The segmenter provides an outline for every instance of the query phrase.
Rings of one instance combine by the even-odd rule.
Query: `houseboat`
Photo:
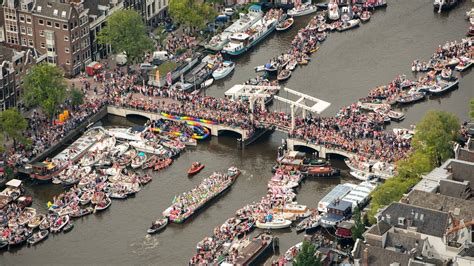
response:
[[[327,207],[327,213],[324,214],[321,218],[321,226],[328,228],[335,227],[340,223],[345,220],[351,217],[352,213],[352,202],[350,202],[342,200],[334,200],[334,201],[330,203]]]
[[[325,213],[327,212],[327,208],[330,203],[345,196],[356,187],[356,185],[348,183],[344,183],[346,184],[340,184],[335,187],[325,196],[319,201],[318,206],[318,211]]]
[[[370,199],[370,195],[373,190],[377,187],[377,185],[367,181],[364,181],[358,185],[350,192],[345,196],[341,199],[344,201],[353,203],[352,204],[352,210],[353,210],[357,207],[361,207],[366,205]]]

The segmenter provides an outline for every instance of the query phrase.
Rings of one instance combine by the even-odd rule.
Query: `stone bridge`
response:
[[[134,115],[135,116],[139,116],[149,120],[154,120],[163,119],[183,122],[182,120],[178,120],[163,116],[160,113],[129,108],[124,107],[110,106],[110,104],[107,108],[108,114],[110,114],[122,117],[126,117]],[[226,131],[234,132],[240,135],[242,139],[247,139],[248,131],[244,130],[239,127],[233,127],[221,124],[210,124],[208,123],[196,122],[209,129],[211,133],[211,135],[216,136]]]
[[[298,147],[306,147],[314,150],[318,152],[319,157],[323,158],[327,158],[327,156],[331,154],[335,154],[340,155],[347,158],[351,158],[355,156],[357,154],[338,149],[328,148],[322,145],[310,143],[304,140],[292,138],[288,138],[287,141],[287,146],[289,150],[293,150]]]

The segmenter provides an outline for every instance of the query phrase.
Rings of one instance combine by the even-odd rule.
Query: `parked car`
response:
[[[157,67],[149,63],[142,63],[140,64],[140,68],[141,70],[145,70],[147,71],[152,70],[156,68]]]
[[[122,66],[126,65],[127,61],[127,55],[124,53],[120,53],[116,55],[116,64],[120,66]]]
[[[225,8],[223,13],[228,16],[230,17],[234,15],[235,12],[234,9],[230,8]]]

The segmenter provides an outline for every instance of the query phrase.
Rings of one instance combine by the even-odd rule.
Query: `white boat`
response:
[[[226,28],[223,32],[213,37],[204,47],[209,50],[216,51],[220,51],[229,41],[229,37],[234,33],[244,31],[254,24],[257,21],[262,18],[263,14],[261,10],[255,9],[249,9],[249,12],[246,14],[240,13],[239,16],[241,17],[230,26]]]
[[[288,249],[284,254],[284,258],[287,263],[293,262],[293,261],[296,257],[296,256],[301,250],[303,243],[304,242],[300,242],[293,246]]]
[[[396,174],[395,171],[395,165],[389,163],[378,161],[368,161],[370,162],[346,159],[345,162],[348,167],[353,171],[359,172],[363,172],[367,174],[372,174],[384,179],[388,179],[392,177]]]
[[[374,111],[377,109],[383,108],[386,109],[390,109],[390,105],[386,104],[369,103],[363,102],[358,102],[357,104],[359,108],[365,110],[370,111]]]
[[[331,20],[338,20],[340,18],[340,14],[338,6],[336,2],[330,2],[328,5],[328,18]]]
[[[353,19],[343,23],[341,26],[337,27],[337,29],[336,30],[340,32],[348,30],[356,27],[359,26],[360,22],[360,20],[358,19]]]
[[[212,75],[215,80],[219,80],[224,78],[230,74],[235,68],[235,63],[231,61],[224,61],[221,66],[218,67],[212,74]]]
[[[366,181],[373,180],[378,178],[378,176],[373,174],[359,171],[351,171],[350,174],[355,178],[362,181]]]
[[[256,227],[262,229],[281,229],[290,227],[290,226],[292,222],[288,220],[279,217],[275,217],[277,218],[274,218],[269,221],[264,222],[258,221],[256,223]]]
[[[290,214],[296,218],[305,218],[311,215],[311,210],[305,205],[298,204],[297,202],[291,202],[293,203],[288,203],[281,207],[274,208],[273,210],[275,213]]]
[[[193,88],[193,84],[184,82],[177,81],[179,82],[174,83],[170,88],[170,89],[175,90],[177,90],[181,92],[186,92],[192,89]]]
[[[302,4],[291,9],[286,13],[290,16],[291,16],[295,17],[307,15],[313,13],[317,11],[317,7],[309,2]]]
[[[139,132],[135,132],[131,129],[133,128],[122,128],[116,127],[118,128],[108,128],[107,131],[108,134],[115,137],[117,139],[121,140],[134,141],[138,141],[142,140],[142,137],[141,137]]]
[[[448,81],[440,80],[434,87],[429,90],[429,92],[435,95],[439,95],[447,92],[453,89],[458,85],[459,81],[457,78],[456,80],[452,81]]]
[[[256,72],[261,72],[266,70],[266,69],[265,65],[262,65],[258,66],[254,68]]]
[[[156,142],[150,141],[145,142],[143,141],[133,141],[129,143],[131,144],[130,145],[136,149],[136,150],[152,154],[159,155],[164,155],[168,153],[169,152]]]
[[[291,71],[294,71],[297,65],[297,61],[293,60],[291,60],[286,66],[285,68]]]
[[[474,61],[474,60],[467,58],[461,58],[460,64],[456,65],[455,70],[462,72],[470,68],[472,65]]]
[[[138,156],[133,159],[131,163],[131,167],[134,169],[136,169],[142,166],[143,164],[147,159],[147,158],[146,154],[142,153],[141,152]]]
[[[332,202],[337,199],[339,199],[345,196],[346,195],[356,187],[356,185],[348,183],[344,184],[340,184],[335,187],[319,201],[318,206],[318,211],[322,212],[323,213],[327,212],[327,206]]]
[[[201,84],[201,88],[205,88],[209,87],[213,84],[214,80],[215,79],[211,78],[206,80]]]
[[[290,18],[287,19],[281,22],[276,26],[276,30],[279,31],[285,31],[291,27],[294,23],[294,19],[290,17]]]
[[[124,142],[114,147],[111,151],[111,155],[114,156],[119,157],[125,153],[129,148],[130,146],[128,142]]]

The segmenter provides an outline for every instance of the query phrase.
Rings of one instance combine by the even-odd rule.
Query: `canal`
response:
[[[111,208],[104,212],[76,220],[74,230],[67,234],[50,235],[50,239],[32,248],[25,247],[3,252],[0,257],[0,265],[186,265],[189,259],[195,252],[195,244],[204,237],[211,235],[214,227],[220,225],[238,209],[246,204],[257,201],[266,193],[267,183],[272,174],[270,170],[276,156],[276,150],[285,136],[279,133],[275,133],[243,149],[238,148],[235,136],[226,136],[203,141],[196,148],[185,151],[170,168],[155,174],[153,181],[134,197],[124,201],[113,201]],[[349,104],[366,95],[370,88],[387,83],[399,74],[406,73],[409,78],[413,77],[410,71],[411,62],[417,58],[426,60],[438,45],[450,40],[461,40],[468,27],[468,23],[464,18],[464,11],[472,7],[471,1],[466,1],[448,14],[437,14],[432,11],[432,0],[401,0],[389,1],[387,9],[377,11],[369,23],[351,31],[331,34],[307,66],[299,67],[285,86],[333,103],[323,115],[334,115],[340,107]],[[244,171],[228,192],[183,225],[170,225],[160,235],[146,236],[146,229],[171,202],[175,195],[189,190],[214,171],[224,170],[233,165]],[[276,32],[250,52],[237,59],[237,67],[231,77],[217,83],[205,91],[209,95],[222,96],[227,89],[256,75],[253,69],[286,50],[298,29],[306,25],[310,17],[298,18],[292,30],[281,34]],[[394,123],[392,127],[406,127],[417,122],[428,109],[435,109],[453,112],[463,120],[468,118],[468,100],[474,97],[474,76],[470,74],[460,80],[460,88],[440,98],[431,99],[403,109],[408,118],[400,124]],[[318,181],[306,180],[298,190],[297,201],[315,208],[320,199],[339,182],[357,182],[344,171],[342,179]],[[50,185],[30,186],[27,191],[34,197],[33,207],[45,212],[47,201],[62,191],[60,187]],[[279,233],[281,252],[302,240],[302,236],[288,230]],[[194,178],[187,178],[186,171],[193,161],[202,161],[207,167]],[[104,125],[129,125],[143,121],[131,121],[109,116],[103,121]],[[335,159],[333,163],[339,167],[343,167],[343,161]]]

